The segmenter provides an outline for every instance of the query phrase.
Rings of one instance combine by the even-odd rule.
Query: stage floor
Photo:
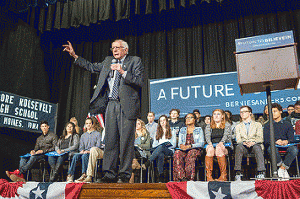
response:
[[[113,198],[132,198],[130,199],[139,198],[171,198],[171,196],[167,188],[165,183],[136,183],[132,184],[126,183],[122,184],[118,183],[91,183],[87,184],[84,184],[80,193],[79,198],[82,199]]]

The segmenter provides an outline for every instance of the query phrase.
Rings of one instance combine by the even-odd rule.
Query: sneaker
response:
[[[278,177],[283,178],[284,177],[284,173],[285,173],[284,169],[279,168],[278,171]]]
[[[289,173],[288,173],[287,169],[284,169],[284,173],[283,178],[288,179],[290,179]]]
[[[260,171],[256,177],[258,180],[261,180],[265,178],[265,171],[261,171],[261,173]]]
[[[79,179],[75,180],[76,184],[78,182],[83,182],[86,178],[87,176],[84,172],[81,177]]]
[[[238,174],[236,175],[235,176],[235,181],[242,181],[243,174]]]
[[[65,180],[69,183],[73,182],[74,180],[74,175],[70,175],[70,174],[67,176],[67,180]]]
[[[83,181],[83,182],[88,183],[89,183],[93,182],[92,177],[93,176],[87,176]]]

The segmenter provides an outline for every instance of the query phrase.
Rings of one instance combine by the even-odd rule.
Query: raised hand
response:
[[[79,57],[76,55],[71,43],[68,41],[67,40],[68,44],[64,45],[61,46],[66,47],[62,50],[64,51],[67,51],[70,55],[71,56],[75,58],[76,59]]]

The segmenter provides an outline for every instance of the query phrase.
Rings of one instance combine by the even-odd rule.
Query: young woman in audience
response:
[[[79,127],[77,119],[74,117],[73,116],[70,120],[70,122],[74,123],[75,127],[76,133],[81,136],[82,134],[82,129]]]
[[[55,151],[59,154],[64,154],[60,156],[49,156],[48,159],[50,165],[56,165],[52,168],[52,172],[50,178],[50,182],[52,182],[56,181],[57,176],[62,165],[68,158],[69,157],[71,157],[74,152],[77,152],[79,145],[79,136],[76,132],[74,123],[70,122],[67,122],[64,129],[62,134],[58,140],[55,147]]]
[[[134,157],[132,164],[132,168],[133,170],[129,183],[134,183],[134,170],[140,169],[141,167],[140,163],[138,162],[137,158],[142,158],[140,157],[146,158],[150,157],[151,154],[150,151],[146,151],[149,150],[151,147],[151,138],[149,133],[146,129],[145,124],[141,119],[137,119],[136,125],[135,138],[135,147],[136,145]]]
[[[174,154],[173,167],[173,181],[183,181],[194,180],[195,176],[195,163],[197,156],[201,156],[201,149],[204,145],[204,136],[203,131],[201,127],[195,127],[196,121],[196,116],[194,113],[190,113],[185,116],[185,123],[186,127],[182,127],[180,130],[179,135],[178,147],[179,145],[180,150],[176,150]]]
[[[151,165],[149,164],[155,160],[156,160],[159,177],[158,181],[162,183],[164,179],[163,172],[164,157],[167,156],[172,156],[174,152],[174,149],[176,145],[176,135],[172,135],[168,120],[168,118],[166,115],[162,115],[161,117],[160,115],[158,122],[158,126],[155,139],[153,143],[153,148],[155,148],[150,157],[145,164],[147,168]],[[166,142],[170,142],[172,146],[167,147],[164,143],[168,143]]]
[[[224,144],[230,142],[231,144],[231,127],[230,123],[226,122],[225,119],[225,113],[223,110],[219,109],[215,109],[212,114],[211,124],[206,126],[205,133],[205,137],[207,144],[205,161],[206,167],[207,177],[207,181],[213,181],[212,175],[213,165],[213,157],[217,155],[217,158],[221,174],[217,181],[226,181],[227,179],[227,172],[226,167],[227,165],[225,156],[228,154],[228,150],[225,148]],[[215,148],[214,146],[213,144],[215,144]]]

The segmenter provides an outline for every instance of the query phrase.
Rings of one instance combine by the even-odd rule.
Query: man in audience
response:
[[[77,162],[81,159],[82,163],[82,174],[80,178],[76,180],[76,182],[80,182],[84,181],[87,177],[87,169],[89,162],[89,158],[91,155],[91,151],[92,152],[94,153],[92,155],[103,156],[103,151],[100,149],[101,145],[101,141],[102,137],[101,133],[96,130],[92,118],[87,118],[85,121],[85,133],[83,133],[80,139],[79,151],[81,152],[74,154],[68,173],[67,180],[67,182],[73,182]],[[89,183],[91,180],[90,181],[87,180]]]
[[[242,157],[253,152],[255,155],[257,165],[257,169],[258,173],[257,178],[261,179],[265,178],[265,171],[266,169],[264,163],[264,157],[262,148],[263,138],[263,129],[261,123],[252,120],[252,108],[248,106],[241,106],[240,109],[240,115],[242,122],[237,125],[235,129],[236,140],[237,144],[235,152],[235,168],[236,173],[235,180],[241,180],[243,175],[241,171]]]
[[[287,108],[288,116],[290,116],[293,111],[294,113],[294,105],[289,105]]]
[[[170,120],[169,122],[171,130],[174,131],[175,129],[176,133],[177,138],[178,136],[179,130],[184,126],[185,126],[183,122],[179,120],[180,110],[178,109],[171,109],[170,114],[169,112]]]
[[[285,118],[285,120],[290,122],[294,128],[296,122],[299,120],[300,120],[300,101],[296,101],[296,103],[294,105],[294,110],[290,115]]]
[[[40,123],[40,127],[42,131],[42,135],[38,137],[35,145],[34,150],[30,150],[30,156],[22,157],[21,158],[19,166],[19,169],[15,170],[14,172],[6,171],[6,175],[14,182],[21,181],[25,182],[24,175],[29,169],[31,169],[35,162],[44,158],[46,158],[44,154],[55,150],[55,145],[57,141],[57,135],[52,132],[49,132],[49,128],[50,128],[47,121],[43,121]],[[56,165],[50,165],[52,169]]]
[[[201,127],[203,131],[204,132],[206,125],[203,120],[202,122],[201,119],[201,115],[199,109],[195,109],[194,111],[193,109],[193,112],[196,116],[196,125],[197,127]]]
[[[281,105],[278,104],[273,102],[272,107],[274,130],[275,144],[282,146],[280,147],[285,146],[294,141],[294,130],[292,126],[288,121],[282,120],[281,113],[282,115],[282,109]],[[278,151],[278,147],[276,147],[277,166],[279,166],[278,173],[279,177],[288,179],[290,177],[287,171],[298,153],[298,148],[294,145],[283,148],[286,150],[286,154],[284,160],[282,160],[280,155]],[[269,122],[264,125],[263,133],[264,131],[264,142],[269,154],[271,153],[270,146],[270,126]]]
[[[145,126],[150,135],[150,137],[153,139],[151,140],[155,140],[156,133],[158,124],[154,121],[155,117],[155,113],[153,112],[149,112],[147,116],[148,123]]]
[[[98,160],[99,159],[103,159],[103,157],[104,151],[100,148],[95,146],[90,149],[88,164],[86,172],[86,178],[82,178],[75,181],[76,182],[84,182],[88,183],[92,182],[95,174],[96,164],[96,163]],[[101,143],[101,147],[103,144],[103,133],[105,133],[103,128],[101,126],[97,119],[95,117],[91,117],[91,118],[93,122],[93,129],[100,133]]]

